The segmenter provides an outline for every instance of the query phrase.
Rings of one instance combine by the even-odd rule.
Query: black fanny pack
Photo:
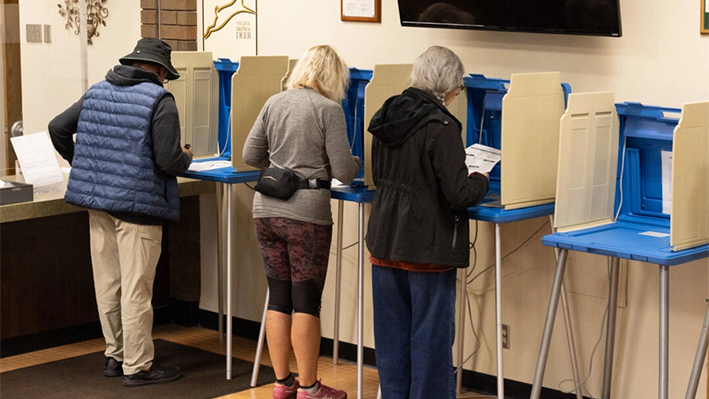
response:
[[[330,189],[331,185],[330,181],[324,181],[317,178],[307,179],[300,179],[291,169],[283,169],[275,167],[269,167],[261,171],[258,181],[254,189],[262,194],[273,197],[285,200],[291,198],[296,191],[300,189]]]

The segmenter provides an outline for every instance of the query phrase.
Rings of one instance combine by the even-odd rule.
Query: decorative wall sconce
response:
[[[100,25],[106,26],[105,20],[108,16],[109,12],[104,4],[109,0],[86,0],[87,30],[87,34],[88,44],[93,44],[92,37],[99,36],[98,29]],[[58,4],[59,10],[59,14],[66,19],[65,29],[74,29],[74,33],[78,35],[80,32],[80,19],[79,0],[64,0],[64,5]]]

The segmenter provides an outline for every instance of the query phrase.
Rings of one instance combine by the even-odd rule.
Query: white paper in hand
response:
[[[479,144],[474,144],[466,149],[466,164],[469,174],[474,172],[483,173],[489,173],[493,168],[501,159],[501,151],[497,149]]]

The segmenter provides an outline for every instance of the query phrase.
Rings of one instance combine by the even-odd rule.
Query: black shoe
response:
[[[109,377],[118,377],[123,375],[122,365],[123,363],[118,361],[111,357],[107,357],[105,364],[104,371],[104,376]]]
[[[141,371],[137,373],[123,376],[123,385],[127,387],[134,387],[152,384],[166,383],[174,381],[178,379],[182,376],[179,367],[172,367],[164,369],[159,369],[155,367],[151,367],[150,369]]]

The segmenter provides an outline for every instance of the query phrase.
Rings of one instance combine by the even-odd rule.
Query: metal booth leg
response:
[[[364,203],[359,203],[359,216],[358,257],[358,320],[357,343],[357,398],[362,399],[363,395],[363,310],[363,299],[364,295],[363,291],[364,281]]]
[[[340,317],[341,283],[342,256],[343,248],[342,242],[343,238],[344,201],[338,201],[337,232],[336,257],[335,281],[335,299],[334,320],[335,318],[333,336],[333,365],[337,365],[339,356],[339,331]]]
[[[254,364],[252,372],[251,387],[256,387],[260,365],[260,362],[265,338],[266,326],[266,320],[267,316],[268,306],[270,295],[270,289],[267,289],[262,319],[257,345],[257,349],[254,361]]]
[[[496,222],[495,227],[496,264],[496,288],[495,292],[496,314],[497,356],[497,395],[498,399],[504,399],[504,384],[503,363],[502,350],[503,352],[502,331],[502,289],[501,285],[502,281],[501,258],[501,251],[500,224]]]
[[[659,363],[659,388],[658,395],[659,399],[668,399],[669,355],[669,266],[665,265],[660,265],[660,313],[659,318],[660,322],[659,331],[659,352],[660,356]]]
[[[578,363],[578,355],[575,342],[572,319],[567,299],[564,281],[562,279],[560,296],[567,337],[567,342],[569,349],[570,359],[572,370],[572,374],[575,385],[575,390],[577,399],[583,399],[582,389],[580,386],[581,382],[580,369]],[[554,225],[554,216],[550,215],[549,217],[552,234],[556,232]],[[554,248],[556,261],[558,261],[559,253],[558,248]]]
[[[225,186],[223,183],[216,183],[216,190],[217,214],[217,259],[218,311],[218,328],[220,343],[223,341],[224,335],[224,285],[223,264],[224,258],[223,254],[224,246],[224,236],[223,231],[224,223],[223,219],[224,213],[224,198],[223,198]]]
[[[614,344],[616,326],[617,304],[617,299],[619,276],[619,269],[620,259],[616,257],[611,257],[611,276],[609,294],[609,308],[607,318],[606,345],[605,352],[604,367],[603,382],[602,399],[609,399],[611,394],[613,364]]]
[[[554,322],[558,306],[559,298],[563,280],[568,253],[568,249],[560,249],[550,298],[547,312],[545,322],[539,354],[534,377],[532,391],[529,399],[539,399],[540,397],[545,369]]]
[[[227,380],[231,380],[232,376],[232,331],[233,327],[232,318],[232,247],[233,243],[232,230],[232,184],[225,184],[227,203],[227,241],[226,245],[227,251],[226,261],[227,271],[227,293],[226,297],[227,319],[227,327],[226,374]]]
[[[685,399],[695,399],[702,370],[701,371],[707,352],[707,337],[709,326],[709,307],[708,305],[700,336],[698,347],[693,366],[688,387],[685,397]]]

